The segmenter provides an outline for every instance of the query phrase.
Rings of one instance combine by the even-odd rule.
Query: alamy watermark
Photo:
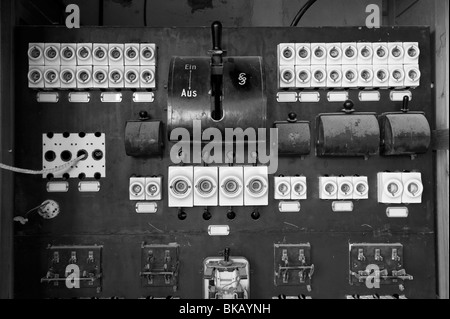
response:
[[[268,166],[269,174],[273,174],[277,172],[278,168],[278,129],[274,128],[269,129],[269,143],[267,140],[267,128],[247,128],[245,131],[241,128],[226,128],[224,138],[220,129],[216,128],[210,127],[202,131],[201,120],[193,120],[192,137],[189,130],[185,128],[177,128],[173,129],[170,135],[170,140],[178,142],[173,145],[170,152],[170,157],[173,164],[200,164],[204,163],[209,164],[238,164],[253,163],[257,160],[260,164]],[[202,150],[202,141],[210,141],[205,145]],[[191,157],[191,146],[192,148],[192,160]],[[247,146],[247,153],[244,151]],[[247,154],[247,162],[245,159]]]

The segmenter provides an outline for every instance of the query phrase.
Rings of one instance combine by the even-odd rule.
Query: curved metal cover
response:
[[[274,126],[278,129],[278,151],[279,155],[284,155],[288,156],[291,155],[295,156],[296,155],[300,156],[309,155],[311,151],[311,136],[310,123],[306,121],[301,122],[296,122],[292,123],[286,122],[276,122]]]
[[[162,131],[163,127],[162,122],[158,121],[130,121],[126,123],[125,134],[125,143],[126,155],[134,157],[148,157],[161,155],[163,148],[163,135]]]
[[[317,121],[317,135],[318,139],[317,146],[317,156],[321,157],[330,156],[344,157],[371,156],[379,154],[380,134],[380,129],[376,115],[372,113],[354,113],[352,114],[323,114],[318,116]]]
[[[186,128],[193,136],[193,120],[201,120],[202,131],[210,127],[219,128],[224,138],[225,128],[240,128],[244,130],[248,128],[266,128],[267,102],[264,87],[264,77],[262,57],[232,57],[224,58],[222,107],[224,116],[218,122],[211,117],[212,106],[211,89],[211,59],[207,57],[174,57],[171,62],[169,76],[168,101],[168,126],[169,140],[172,130],[179,128]]]
[[[423,113],[393,113],[389,114],[385,114],[380,117],[381,141],[381,154],[386,156],[423,154],[427,152],[431,143],[431,129],[428,121]]]

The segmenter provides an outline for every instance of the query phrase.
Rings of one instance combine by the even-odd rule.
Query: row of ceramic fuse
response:
[[[121,65],[111,66],[88,65],[84,66],[63,66],[29,66],[28,80],[29,88],[38,89],[60,90],[63,89],[77,89],[81,90],[90,89],[118,89],[122,88],[139,89],[152,89],[156,88],[156,66],[152,65],[146,66],[125,66]]]
[[[418,65],[413,64],[409,65],[329,65],[325,66],[317,65],[308,66],[304,65],[291,66],[287,65],[283,66],[279,66],[279,72],[278,76],[280,88],[414,88],[420,86],[421,73]]]
[[[278,66],[313,65],[390,65],[419,64],[420,52],[419,46],[417,42],[393,42],[387,43],[380,42],[376,43],[282,43],[278,45]]]
[[[87,43],[30,43],[28,52],[29,66],[91,66],[95,65],[102,66],[120,65],[124,66],[147,66],[156,65],[156,45],[151,43],[131,44],[133,43],[123,44],[116,43],[114,44],[96,43],[98,44]]]
[[[404,204],[421,203],[424,189],[422,181],[421,173],[415,172],[407,173],[380,173],[377,175],[378,197],[378,202],[388,204]],[[323,200],[365,200],[369,198],[369,189],[368,178],[365,176],[324,176],[319,178],[319,198]],[[307,200],[307,186],[306,177],[275,177],[274,194],[275,200]]]

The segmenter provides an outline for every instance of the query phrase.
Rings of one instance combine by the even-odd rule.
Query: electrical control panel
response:
[[[83,28],[73,30],[67,39],[67,28],[19,27],[16,31],[17,54],[15,65],[15,157],[17,166],[41,169],[38,178],[15,174],[15,213],[20,216],[48,199],[58,204],[57,213],[44,216],[30,212],[27,224],[15,224],[15,294],[17,298],[155,298],[262,299],[266,298],[293,299],[347,298],[364,299],[434,298],[436,294],[434,186],[435,178],[431,145],[434,126],[431,92],[432,58],[428,27],[364,28],[272,28],[226,28],[215,22],[211,28]],[[67,289],[66,279],[76,275],[79,266],[81,288]]]

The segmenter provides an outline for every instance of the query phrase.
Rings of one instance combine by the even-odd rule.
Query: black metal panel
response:
[[[280,158],[278,173],[286,176],[305,175],[308,181],[308,200],[302,202],[302,211],[298,214],[279,214],[277,201],[273,200],[273,179],[270,177],[269,206],[259,209],[261,217],[258,221],[251,218],[252,208],[236,208],[236,220],[227,220],[227,208],[210,207],[211,221],[202,220],[203,209],[186,209],[187,219],[182,221],[177,218],[177,210],[167,207],[167,186],[163,190],[163,200],[156,215],[138,215],[128,197],[129,177],[134,174],[143,176],[166,175],[170,162],[168,149],[164,149],[164,158],[138,159],[127,156],[124,149],[124,124],[145,109],[152,119],[165,120],[167,116],[167,95],[170,60],[173,56],[205,56],[211,45],[210,28],[123,28],[84,28],[75,31],[56,27],[18,28],[16,34],[16,143],[15,148],[16,166],[40,169],[42,156],[41,135],[48,132],[102,132],[106,134],[107,178],[102,180],[102,188],[98,194],[84,194],[77,192],[77,180],[69,180],[70,191],[63,194],[48,194],[45,189],[46,179],[17,175],[15,185],[15,213],[19,216],[49,197],[60,202],[62,211],[56,219],[44,222],[33,220],[25,226],[16,225],[15,276],[16,298],[53,296],[38,283],[47,268],[45,250],[46,244],[103,244],[103,290],[98,296],[110,297],[115,295],[131,298],[150,295],[157,296],[173,295],[172,290],[141,288],[141,243],[156,244],[178,243],[181,263],[178,296],[198,298],[202,296],[202,281],[201,264],[205,257],[214,256],[229,245],[235,254],[246,257],[251,265],[251,298],[267,298],[280,294],[292,295],[307,294],[306,288],[275,287],[273,280],[273,243],[308,243],[313,247],[312,258],[315,268],[312,296],[316,298],[343,298],[345,294],[373,294],[366,287],[350,287],[348,275],[348,243],[403,243],[406,267],[415,280],[407,284],[405,294],[411,298],[436,298],[434,191],[433,156],[430,152],[419,156],[413,161],[404,158],[375,156],[366,161],[362,158],[320,158],[310,155],[301,160],[294,157]],[[100,92],[92,91],[90,104],[69,104],[66,92],[61,93],[58,105],[36,103],[35,93],[27,89],[27,47],[29,42],[154,42],[158,45],[157,86],[154,103],[144,105],[132,103],[132,91],[123,91],[123,103],[100,103]],[[223,36],[223,46],[230,56],[262,56],[264,61],[267,99],[267,125],[285,119],[290,112],[297,113],[299,119],[314,123],[317,114],[338,112],[342,104],[327,102],[326,91],[321,91],[320,103],[277,103],[277,47],[278,43],[372,41],[418,41],[422,50],[420,62],[422,75],[421,86],[413,91],[415,105],[421,105],[429,123],[434,123],[431,95],[430,29],[421,28],[383,28],[375,30],[360,28],[225,28]],[[424,184],[423,204],[409,205],[409,219],[392,220],[385,216],[386,205],[377,204],[377,172],[398,171],[422,171]],[[330,202],[319,200],[318,176],[328,175],[368,176],[370,189],[369,200],[356,202],[354,212],[347,214],[333,214]],[[381,91],[381,100],[377,102],[359,102],[357,111],[381,114],[400,109],[401,103],[390,102],[389,91]],[[207,228],[210,224],[231,226],[231,236],[223,238],[207,236]],[[59,297],[88,296],[90,292],[69,290],[60,292]],[[377,294],[400,293],[396,287],[382,287]],[[358,101],[358,90],[350,90],[349,98]],[[316,130],[313,126],[311,140],[317,141]]]

